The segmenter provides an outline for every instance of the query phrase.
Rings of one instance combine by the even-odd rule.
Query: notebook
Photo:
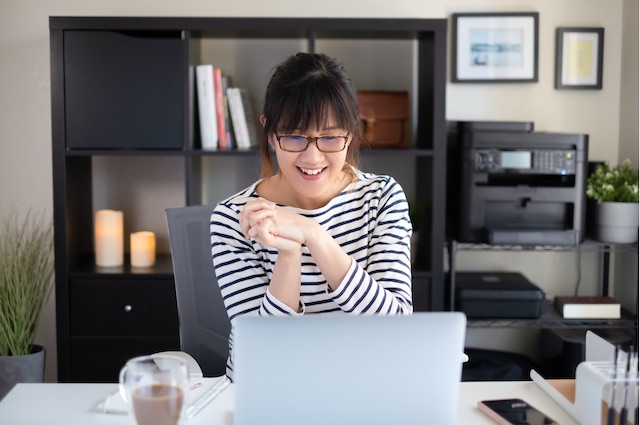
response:
[[[466,318],[461,312],[432,312],[401,316],[312,315],[301,317],[241,317],[234,324],[234,372],[235,392],[234,425],[272,424],[287,425],[421,424],[429,423],[447,425],[456,423],[459,384],[461,377]]]
[[[196,360],[186,352],[176,351],[166,351],[154,354],[151,356],[167,356],[169,355],[179,357],[185,360],[187,364],[189,372],[189,379],[191,387],[187,399],[187,406],[185,410],[185,414],[187,418],[191,418],[197,414],[222,392],[230,383],[229,379],[226,375],[205,378]],[[97,405],[97,411],[104,413],[129,414],[129,408],[121,395],[120,390],[109,395]]]

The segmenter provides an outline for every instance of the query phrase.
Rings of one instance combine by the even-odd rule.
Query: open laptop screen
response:
[[[240,317],[235,325],[235,379],[236,401],[234,423],[238,425],[273,424],[286,425],[368,424],[415,424],[436,423],[442,425],[455,424],[466,321],[465,315],[458,312],[432,312],[401,316],[310,315],[302,317]]]

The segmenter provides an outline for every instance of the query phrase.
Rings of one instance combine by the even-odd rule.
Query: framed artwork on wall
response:
[[[452,15],[452,82],[477,83],[538,82],[538,12],[519,12],[517,13],[457,13]]]
[[[555,89],[602,89],[604,34],[604,28],[599,27],[593,28],[556,28],[556,52]]]

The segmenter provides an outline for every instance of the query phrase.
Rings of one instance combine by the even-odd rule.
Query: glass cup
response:
[[[129,360],[120,372],[119,381],[119,389],[122,397],[126,402],[138,425],[178,425],[184,416],[187,395],[189,387],[189,376],[186,362],[182,359],[174,356],[162,355],[136,357]]]

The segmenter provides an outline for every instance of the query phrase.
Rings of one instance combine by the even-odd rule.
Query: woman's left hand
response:
[[[254,239],[262,245],[278,249],[281,254],[294,251],[299,252],[301,245],[306,243],[310,231],[317,226],[316,222],[285,208],[279,207],[261,198],[247,202],[241,214],[241,227],[246,236]]]

